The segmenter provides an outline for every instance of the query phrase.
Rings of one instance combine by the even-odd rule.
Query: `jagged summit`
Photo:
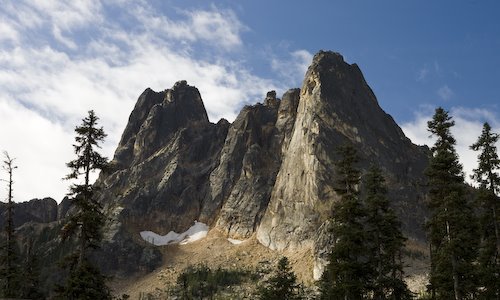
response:
[[[156,92],[148,88],[141,94],[129,118],[128,122],[114,156],[114,164],[120,168],[128,166],[132,163],[137,163],[143,160],[163,146],[166,141],[180,129],[192,124],[199,123],[209,123],[208,116],[199,92],[197,88],[189,85],[183,80],[175,83],[172,88],[161,92]]]
[[[300,94],[299,102],[289,144],[285,144],[279,170],[274,183],[268,207],[257,229],[257,237],[261,243],[273,249],[294,249],[307,247],[314,248],[316,257],[322,257],[331,241],[323,239],[329,236],[320,230],[326,227],[332,204],[339,199],[334,191],[335,173],[334,163],[338,158],[336,152],[338,146],[347,142],[352,143],[358,150],[362,159],[361,167],[365,170],[372,164],[379,164],[384,171],[390,186],[390,195],[403,223],[405,230],[414,238],[423,238],[421,225],[425,214],[423,202],[424,195],[421,186],[423,179],[423,171],[427,162],[427,154],[426,149],[412,144],[392,118],[380,108],[374,95],[357,66],[345,63],[341,55],[334,52],[320,52],[315,57],[305,76]],[[321,266],[325,261],[318,260],[317,274],[321,273]]]

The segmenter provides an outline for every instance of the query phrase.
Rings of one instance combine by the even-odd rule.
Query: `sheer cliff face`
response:
[[[339,200],[332,187],[335,177],[333,163],[337,158],[335,149],[342,143],[351,142],[359,150],[362,158],[361,169],[366,170],[371,163],[378,163],[385,172],[390,189],[390,196],[409,235],[421,239],[421,226],[424,214],[420,188],[427,159],[427,149],[412,144],[404,135],[393,119],[380,108],[374,95],[357,66],[345,63],[341,55],[331,52],[320,52],[315,57],[305,77],[302,88],[289,90],[279,99],[274,92],[269,92],[262,104],[244,107],[232,125],[223,119],[216,124],[209,122],[198,90],[181,81],[171,89],[158,93],[148,89],[139,97],[115,154],[111,171],[101,174],[97,184],[102,188],[101,200],[105,205],[111,220],[106,231],[108,250],[119,251],[117,245],[137,245],[135,241],[140,230],[152,230],[163,235],[170,231],[185,231],[195,219],[215,226],[233,238],[248,238],[255,233],[261,243],[273,249],[313,248],[316,256],[321,258],[330,245],[328,235],[324,234],[332,203]]]
[[[385,172],[392,191],[391,195],[407,231],[416,236],[421,232],[416,224],[421,224],[423,194],[417,189],[426,163],[425,150],[412,144],[404,135],[393,119],[380,108],[374,95],[364,79],[358,67],[344,62],[341,55],[329,52],[320,52],[315,57],[306,75],[301,91],[297,115],[289,144],[284,146],[281,166],[274,185],[269,205],[257,232],[257,236],[260,242],[273,249],[292,248],[315,245],[315,240],[319,238],[317,229],[325,222],[329,215],[331,204],[338,199],[332,185],[335,180],[335,171],[332,164],[336,159],[336,148],[343,143],[352,143],[360,153],[363,162],[361,166],[364,170],[372,163],[378,163]],[[417,209],[409,212],[408,207]]]
[[[110,211],[120,217],[115,219],[133,230],[153,230],[164,235],[171,230],[183,231],[199,218],[204,205],[205,196],[209,191],[209,175],[217,165],[229,124],[225,120],[213,125],[209,121],[198,90],[184,82],[178,82],[172,89],[157,93],[148,89],[140,96],[137,104],[133,111],[112,162],[111,174],[106,175],[102,174],[98,182],[103,191],[100,197]],[[202,222],[214,217],[209,215]]]

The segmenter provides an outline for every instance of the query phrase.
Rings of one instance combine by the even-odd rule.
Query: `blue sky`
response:
[[[260,101],[268,90],[276,89],[279,94],[292,87],[300,87],[304,73],[314,53],[321,49],[341,52],[347,62],[359,65],[384,110],[392,115],[408,136],[417,144],[432,143],[427,137],[426,124],[436,106],[442,106],[451,111],[456,121],[457,148],[467,173],[475,166],[475,154],[467,150],[480,133],[482,122],[489,121],[496,131],[500,131],[500,22],[498,18],[500,6],[496,1],[232,1],[136,1],[128,0],[76,1],[3,1],[0,10],[0,150],[6,150],[18,161],[15,196],[19,202],[36,197],[52,196],[59,201],[65,194],[69,183],[59,180],[68,172],[64,163],[72,159],[73,129],[90,108],[96,110],[109,136],[102,151],[111,158],[138,95],[148,86],[158,91],[171,87],[176,81],[184,79],[199,88],[211,120],[215,123],[221,116],[232,121],[242,106]]]

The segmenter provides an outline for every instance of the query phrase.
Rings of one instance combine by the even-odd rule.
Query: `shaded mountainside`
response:
[[[13,218],[14,226],[17,227],[21,226],[26,223],[32,222],[39,223],[49,223],[58,220],[58,204],[54,199],[50,198],[45,198],[43,199],[33,199],[27,202],[13,203]],[[6,224],[6,218],[7,204],[0,201],[0,228],[4,228]]]
[[[387,178],[390,199],[402,222],[406,233],[412,239],[423,240],[424,204],[423,171],[427,164],[429,149],[412,144],[392,118],[382,110],[357,65],[346,63],[340,54],[332,52],[318,52],[308,70],[301,89],[290,89],[279,99],[274,91],[269,92],[262,103],[244,107],[232,124],[223,119],[215,124],[210,122],[198,90],[181,80],[171,88],[161,92],[156,92],[148,88],[141,94],[130,117],[112,161],[110,171],[101,173],[95,185],[100,188],[98,196],[108,217],[102,251],[95,257],[107,273],[126,276],[141,270],[149,271],[162,264],[162,255],[159,250],[140,239],[139,231],[150,230],[162,235],[170,231],[183,232],[196,220],[205,223],[230,238],[245,239],[256,236],[259,242],[270,249],[312,252],[311,260],[315,260],[315,278],[321,273],[325,255],[331,244],[327,230],[332,204],[339,199],[332,186],[336,175],[332,162],[338,159],[335,148],[346,142],[354,143],[362,158],[361,167],[364,172],[374,163],[379,164]],[[49,222],[65,216],[70,208],[67,199],[58,206],[50,209],[37,221]]]

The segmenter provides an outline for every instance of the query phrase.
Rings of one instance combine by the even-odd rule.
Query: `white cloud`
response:
[[[271,66],[273,70],[283,77],[283,78],[290,86],[295,86],[300,85],[303,79],[308,67],[311,63],[313,56],[311,53],[306,50],[298,50],[290,53],[288,58],[285,59],[281,58],[273,58],[271,61]]]
[[[477,157],[478,153],[469,149],[470,145],[476,142],[481,133],[484,122],[488,122],[492,127],[492,131],[500,134],[500,117],[490,110],[484,109],[475,109],[460,107],[453,107],[450,111],[450,116],[452,116],[455,124],[451,131],[457,142],[456,146],[456,150],[459,156],[465,172],[467,181],[472,183],[470,177],[473,169],[477,167]],[[430,133],[427,130],[427,121],[431,120],[435,110],[429,106],[425,106],[415,113],[415,117],[412,121],[402,124],[402,128],[406,136],[410,138],[415,144],[432,146],[435,140],[429,137]]]
[[[66,171],[64,163],[72,159],[71,154],[71,133],[66,132],[64,127],[47,119],[15,102],[1,97],[0,102],[0,118],[4,127],[1,132],[0,146],[2,150],[8,151],[11,157],[16,158],[15,163],[18,167],[13,173],[14,185],[14,201],[24,201],[36,197],[55,196],[49,191],[56,191],[58,196],[62,196],[66,193],[68,184],[61,180]],[[0,177],[5,179],[6,174],[2,173]],[[2,198],[4,189],[2,187]]]
[[[254,103],[263,98],[266,91],[277,88],[273,82],[253,75],[237,61],[224,56],[214,61],[204,61],[192,55],[188,44],[184,46],[160,29],[166,21],[184,29],[194,37],[187,42],[204,41],[215,48],[222,46],[227,51],[240,45],[242,41],[239,35],[244,28],[232,11],[213,8],[205,12],[199,10],[185,13],[188,18],[174,22],[148,6],[144,6],[141,16],[151,16],[152,19],[138,17],[131,20],[137,23],[134,30],[130,30],[110,17],[105,15],[101,5],[90,2],[61,3],[57,1],[20,2],[18,15],[11,14],[10,8],[0,12],[0,16],[15,25],[19,36],[38,36],[36,40],[18,39],[17,46],[9,48],[0,43],[0,117],[2,124],[0,131],[0,150],[7,150],[17,161],[15,198],[21,202],[36,197],[52,196],[59,202],[67,191],[68,183],[60,180],[68,171],[64,164],[72,159],[73,127],[79,124],[89,109],[95,109],[108,135],[102,153],[111,158],[132,109],[139,94],[148,86],[158,91],[171,87],[176,81],[184,79],[199,88],[211,120],[215,122],[222,117],[232,120],[243,104]],[[71,53],[66,47],[50,44],[48,35],[57,35],[54,28],[60,31],[59,41],[72,48],[78,47],[78,54]],[[79,33],[86,30],[93,31],[90,41],[81,41]],[[127,7],[115,7],[131,18],[137,11]],[[34,20],[20,20],[17,15],[32,16]]]
[[[452,90],[446,85],[444,85],[438,89],[437,93],[442,100],[446,101],[450,100],[453,96],[454,94]]]
[[[17,42],[19,37],[18,33],[13,27],[13,26],[7,23],[0,21],[0,42],[10,41]]]
[[[129,17],[137,19],[147,32],[155,32],[158,36],[190,43],[201,41],[214,47],[228,51],[238,47],[242,45],[240,33],[248,28],[241,23],[233,11],[229,10],[219,9],[213,5],[210,10],[203,10],[183,11],[184,20],[175,20],[165,15],[159,15],[154,9],[147,5],[142,4],[134,7],[133,11],[135,13]]]
[[[75,0],[71,1],[41,0],[31,1],[16,1],[15,6],[11,3],[3,4],[3,17],[9,19],[20,30],[48,29],[52,34],[55,39],[67,47],[73,49],[77,48],[77,43],[73,39],[78,38],[71,35],[74,31],[90,25],[94,26],[98,26],[103,20],[100,1]]]
[[[230,48],[241,45],[242,43],[240,36],[240,31],[245,28],[239,21],[233,12],[228,10],[229,11],[196,11],[189,13],[191,23],[190,25],[193,29],[197,37],[206,41],[215,41],[225,48]]]

